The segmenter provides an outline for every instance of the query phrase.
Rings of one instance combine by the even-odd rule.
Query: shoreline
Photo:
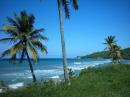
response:
[[[75,77],[71,79],[71,83],[73,83],[69,86],[65,86],[67,85],[64,83],[60,83],[56,84],[51,81],[43,83],[31,84],[26,87],[22,87],[18,89],[14,90],[8,90],[8,92],[2,93],[0,93],[0,97],[19,97],[17,96],[24,97],[32,97],[30,96],[38,97],[39,95],[39,94],[43,97],[62,97],[60,96],[67,97],[74,96],[74,97],[78,95],[78,97],[91,97],[89,96],[96,97],[101,97],[99,96],[106,97],[110,97],[113,95],[111,94],[116,95],[112,97],[118,97],[120,94],[120,97],[129,97],[129,89],[130,91],[129,83],[130,79],[129,78],[130,68],[130,64],[116,64],[112,65],[111,63],[111,65],[101,68],[91,68],[82,70],[82,71],[79,76],[80,77]],[[91,92],[87,93],[89,92],[87,91],[93,91]],[[126,83],[122,83],[122,81],[124,82]]]
[[[95,64],[91,65],[89,65],[85,66],[85,68],[81,68],[77,70],[76,68],[71,68],[75,73],[77,76],[76,72],[78,72],[78,74],[79,74],[81,70],[87,68],[92,67],[98,67],[107,66],[111,64],[110,61],[111,60],[106,60],[106,63],[101,64],[100,65],[98,61],[92,61],[95,62]],[[17,89],[25,86],[30,83],[32,82],[27,83],[27,84],[23,82],[16,82],[18,83],[14,83],[7,85],[9,89]],[[53,80],[54,82],[54,80],[58,82],[62,81],[63,80],[63,76],[62,78],[63,75],[59,76],[60,75],[57,75],[53,76],[49,78],[47,79],[49,80],[42,80],[37,82],[43,82],[41,81],[45,82],[44,81],[46,82],[50,80]],[[2,92],[2,88],[0,88],[0,92]],[[77,67],[79,64],[80,63],[77,64],[76,62]],[[104,60],[104,62],[105,62],[105,61]],[[97,62],[98,63],[96,63],[96,62]]]

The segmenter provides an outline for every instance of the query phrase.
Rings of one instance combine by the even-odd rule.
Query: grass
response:
[[[14,90],[10,90],[5,93],[0,94],[0,97],[130,97],[130,65],[113,65],[109,66],[96,68],[90,68],[82,70],[82,71],[79,76],[79,77],[75,78],[77,77],[71,79],[71,84],[72,85],[68,86],[63,83],[55,84],[51,81],[50,81],[46,83],[33,84],[29,86],[13,91]]]

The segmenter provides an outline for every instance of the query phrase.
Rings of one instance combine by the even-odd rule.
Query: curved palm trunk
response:
[[[66,81],[69,85],[70,83],[68,72],[67,63],[66,53],[65,44],[64,35],[63,26],[62,13],[61,3],[60,0],[57,0],[59,13],[60,25],[60,29],[61,39],[62,49],[63,63],[64,75],[65,83]]]
[[[36,78],[34,73],[32,64],[28,53],[26,49],[25,52],[26,53],[29,64],[30,69],[32,74],[33,80],[33,82],[36,82]]]

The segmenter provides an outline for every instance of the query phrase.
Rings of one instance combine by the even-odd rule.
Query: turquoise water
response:
[[[24,63],[18,64],[18,62],[15,64],[11,64],[10,65],[9,60],[0,60],[0,80],[2,80],[7,84],[24,83],[28,82],[32,82],[32,78],[30,70],[28,63],[27,59],[22,62]],[[62,59],[40,59],[38,64],[33,64],[34,70],[36,77],[39,81],[51,79],[58,78],[63,78],[63,70]],[[86,68],[90,66],[96,66],[100,64],[112,63],[110,59],[97,59],[99,60],[95,59],[68,59],[68,67],[72,69],[75,73],[75,71],[79,71],[84,68]],[[123,61],[126,62],[130,63],[130,61]]]

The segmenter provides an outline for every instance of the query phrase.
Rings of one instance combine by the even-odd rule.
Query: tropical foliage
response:
[[[104,49],[108,50],[108,54],[111,58],[112,57],[113,62],[116,63],[114,62],[119,63],[120,63],[121,55],[121,51],[120,53],[121,50],[119,46],[117,44],[115,40],[115,36],[109,36],[105,39],[105,43],[104,44],[108,46]]]
[[[14,19],[9,17],[7,17],[7,19],[9,23],[9,25],[7,24],[3,26],[2,32],[3,32],[9,36],[9,37],[1,39],[0,38],[0,42],[9,42],[13,44],[12,47],[6,50],[2,53],[1,57],[7,56],[10,57],[11,61],[11,62],[15,62],[17,57],[20,57],[20,62],[22,62],[23,58],[26,57],[27,57],[31,71],[33,78],[34,83],[36,80],[35,74],[34,74],[32,65],[30,57],[37,63],[38,61],[38,53],[37,49],[39,49],[44,55],[47,52],[46,47],[46,46],[41,43],[40,40],[47,40],[47,37],[43,36],[40,32],[42,32],[45,30],[43,29],[36,29],[34,28],[35,18],[33,15],[29,15],[24,11],[22,11],[19,16],[15,14],[14,15]]]

